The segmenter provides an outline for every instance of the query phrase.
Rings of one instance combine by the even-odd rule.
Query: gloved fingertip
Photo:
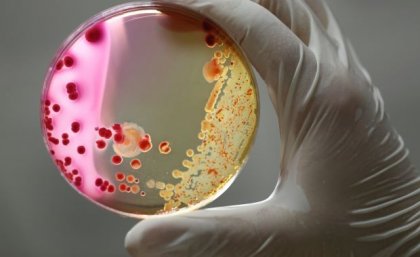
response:
[[[124,245],[129,254],[134,257],[140,256],[138,253],[138,246],[142,240],[141,239],[143,235],[142,233],[137,233],[137,227],[138,227],[140,223],[139,222],[136,226],[129,230],[125,237]]]
[[[139,257],[148,256],[146,257],[160,256],[160,252],[168,250],[174,243],[179,238],[189,230],[189,224],[182,221],[185,219],[174,217],[164,217],[160,218],[155,218],[142,221],[133,227],[127,234],[125,240],[125,247],[131,256],[135,257]]]

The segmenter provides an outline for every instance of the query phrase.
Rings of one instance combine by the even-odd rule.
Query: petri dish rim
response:
[[[203,20],[214,26],[224,34],[234,43],[237,54],[239,54],[250,76],[254,86],[256,101],[256,123],[254,131],[250,137],[250,141],[247,147],[243,152],[244,156],[241,166],[223,187],[214,194],[199,203],[192,206],[182,208],[175,212],[149,215],[137,213],[131,213],[112,208],[90,198],[79,190],[74,190],[84,198],[97,205],[107,210],[125,217],[129,217],[138,219],[155,218],[165,216],[172,216],[190,212],[202,208],[215,200],[223,194],[231,185],[235,180],[246,164],[248,160],[251,149],[255,143],[255,139],[259,126],[260,113],[259,92],[258,86],[254,70],[248,58],[245,54],[239,43],[234,39],[216,22],[202,13],[198,13],[190,8],[174,3],[170,3],[157,0],[147,1],[140,1],[125,3],[108,8],[89,18],[75,29],[60,45],[50,63],[46,72],[39,104],[39,111],[41,115],[43,111],[43,100],[50,87],[50,83],[54,75],[55,65],[59,59],[80,37],[85,31],[93,25],[120,15],[131,12],[152,9],[162,9],[169,12],[183,15],[196,20]],[[45,136],[47,132],[43,125],[42,115],[40,117],[40,124],[44,143],[48,150],[48,143]],[[73,187],[70,183],[69,187]]]

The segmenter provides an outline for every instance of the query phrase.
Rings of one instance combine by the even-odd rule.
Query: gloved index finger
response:
[[[274,95],[278,95],[279,90],[278,85],[289,85],[293,78],[296,69],[304,56],[305,67],[311,66],[316,67],[316,60],[310,51],[291,30],[281,22],[278,18],[263,7],[254,2],[247,0],[164,0],[164,2],[179,4],[202,14],[214,21],[225,30],[234,40],[240,44],[248,58],[270,88]],[[281,99],[271,99],[278,102]]]

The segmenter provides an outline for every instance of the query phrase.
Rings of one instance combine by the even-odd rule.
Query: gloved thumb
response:
[[[283,251],[285,253],[291,250],[290,245],[303,236],[298,228],[297,220],[302,219],[298,216],[270,201],[265,201],[252,204],[199,210],[186,215],[147,219],[139,223],[129,231],[126,237],[125,245],[131,256],[159,257],[164,256],[178,257],[195,256],[216,256],[220,257],[237,256],[276,256]],[[278,235],[284,233],[283,237]]]

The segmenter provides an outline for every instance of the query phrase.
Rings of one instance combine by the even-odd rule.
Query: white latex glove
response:
[[[267,84],[272,101],[278,116],[281,140],[281,164],[278,185],[268,200],[251,204],[195,211],[186,215],[143,220],[126,235],[126,246],[131,255],[137,257],[237,257],[304,257],[308,256],[347,257],[420,257],[420,175],[408,159],[409,152],[404,146],[402,139],[392,127],[384,110],[383,101],[377,88],[372,84],[368,74],[360,64],[347,41],[343,37],[330,11],[323,2],[307,0],[261,0],[256,3],[249,0],[166,0],[184,5],[215,20],[241,45],[254,66]]]

